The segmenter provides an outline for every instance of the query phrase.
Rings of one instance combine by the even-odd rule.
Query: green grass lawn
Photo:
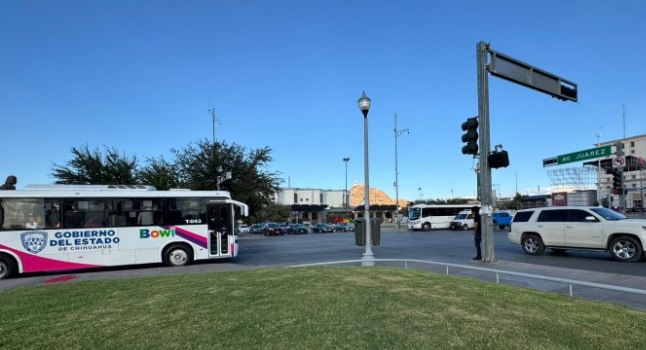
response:
[[[646,349],[646,312],[623,306],[586,300],[521,288],[413,270],[375,267],[308,267],[263,269],[203,274],[64,283],[23,288],[0,293],[0,349],[339,349]]]

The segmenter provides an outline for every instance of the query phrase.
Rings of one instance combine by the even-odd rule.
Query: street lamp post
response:
[[[348,202],[347,183],[347,163],[349,162],[350,158],[348,157],[344,158],[343,159],[343,160],[345,164],[345,186],[344,195],[345,211],[346,216],[347,214],[348,206]]]
[[[398,137],[404,133],[404,132],[409,133],[409,129],[405,129],[399,130],[397,128],[397,113],[394,117],[395,123],[394,133],[395,135],[395,170],[396,178],[395,182],[396,196],[396,218],[397,230],[399,231],[401,228],[399,216],[399,209],[398,184],[398,162],[397,158],[398,154],[397,145],[397,141]]]
[[[374,256],[371,248],[372,244],[371,239],[371,224],[369,210],[369,205],[370,201],[369,196],[369,168],[368,145],[368,121],[367,117],[370,107],[371,99],[366,96],[364,91],[361,97],[358,101],[358,105],[364,117],[364,169],[365,177],[364,216],[365,234],[366,232],[365,243],[365,251],[362,258],[362,266],[374,266]]]

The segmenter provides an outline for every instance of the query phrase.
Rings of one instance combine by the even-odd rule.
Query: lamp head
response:
[[[365,92],[364,90],[361,97],[358,101],[359,108],[363,114],[365,119],[366,117],[367,119],[367,115],[370,108],[371,99],[370,98],[366,96]]]

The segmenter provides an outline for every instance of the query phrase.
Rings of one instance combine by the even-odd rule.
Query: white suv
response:
[[[521,245],[525,253],[532,255],[541,255],[546,247],[556,252],[562,252],[569,249],[578,249],[608,251],[614,259],[623,262],[634,262],[640,260],[643,256],[646,243],[646,220],[638,219],[628,219],[619,213],[603,207],[571,206],[547,207],[519,210],[514,217],[508,235],[509,240],[515,244]]]

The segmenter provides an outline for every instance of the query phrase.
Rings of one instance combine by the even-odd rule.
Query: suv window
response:
[[[560,209],[558,210],[543,210],[540,214],[537,220],[537,222],[566,222],[567,220],[567,212],[569,211]]]
[[[589,216],[593,216],[593,215],[583,210],[569,210],[568,213],[568,221],[571,222],[585,222],[586,220],[585,218]]]
[[[597,207],[589,209],[605,219],[606,220],[621,220],[626,219],[626,217],[612,210],[605,208],[599,207]]]
[[[534,211],[524,211],[520,212],[517,212],[513,219],[513,222],[528,222]]]

